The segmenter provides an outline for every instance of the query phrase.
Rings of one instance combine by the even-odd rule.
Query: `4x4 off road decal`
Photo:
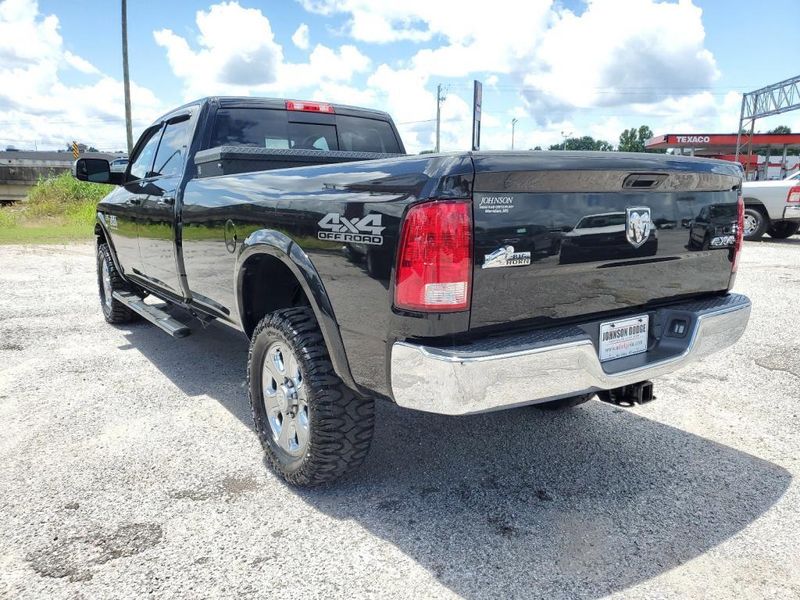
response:
[[[348,218],[336,213],[329,213],[317,223],[322,230],[317,233],[320,240],[377,245],[383,245],[383,238],[381,234],[385,227],[381,226],[382,214],[371,214],[364,217],[356,217]]]

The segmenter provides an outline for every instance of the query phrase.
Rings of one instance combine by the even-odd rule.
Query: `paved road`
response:
[[[244,385],[246,343],[240,335],[218,324],[177,342],[145,323],[116,329],[103,323],[96,298],[91,245],[0,248],[0,598],[249,597],[422,597],[661,598],[800,597],[800,417],[800,332],[797,309],[800,298],[800,236],[786,241],[747,244],[736,289],[755,301],[751,326],[740,344],[686,371],[656,381],[657,402],[628,411],[596,402],[563,414],[542,414],[530,408],[465,418],[437,417],[380,405],[375,442],[366,466],[336,487],[309,492],[290,489],[265,470],[259,445],[250,425]]]

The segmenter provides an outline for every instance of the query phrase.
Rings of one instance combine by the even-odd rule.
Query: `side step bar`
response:
[[[113,291],[113,297],[133,311],[137,313],[173,337],[180,338],[188,336],[191,332],[189,327],[174,318],[162,310],[154,306],[146,304],[141,298],[129,292]]]

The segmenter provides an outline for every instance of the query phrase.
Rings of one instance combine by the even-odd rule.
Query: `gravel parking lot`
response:
[[[146,323],[114,329],[103,321],[97,301],[92,245],[0,248],[0,598],[257,597],[468,597],[784,598],[800,597],[800,417],[800,326],[800,236],[785,240],[746,244],[736,290],[751,296],[754,306],[749,329],[738,345],[689,369],[656,381],[657,402],[634,409],[621,409],[595,401],[566,413],[544,414],[529,408],[467,418],[439,417],[380,404],[375,441],[365,467],[334,487],[312,491],[290,489],[266,470],[250,420],[245,387],[246,339],[223,325],[197,326],[191,337],[176,341]]]

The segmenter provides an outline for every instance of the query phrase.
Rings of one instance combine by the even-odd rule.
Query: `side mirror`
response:
[[[73,168],[73,176],[78,180],[96,183],[104,183],[118,185],[123,184],[123,174],[111,171],[109,162],[107,160],[94,158],[82,158],[75,161]]]

